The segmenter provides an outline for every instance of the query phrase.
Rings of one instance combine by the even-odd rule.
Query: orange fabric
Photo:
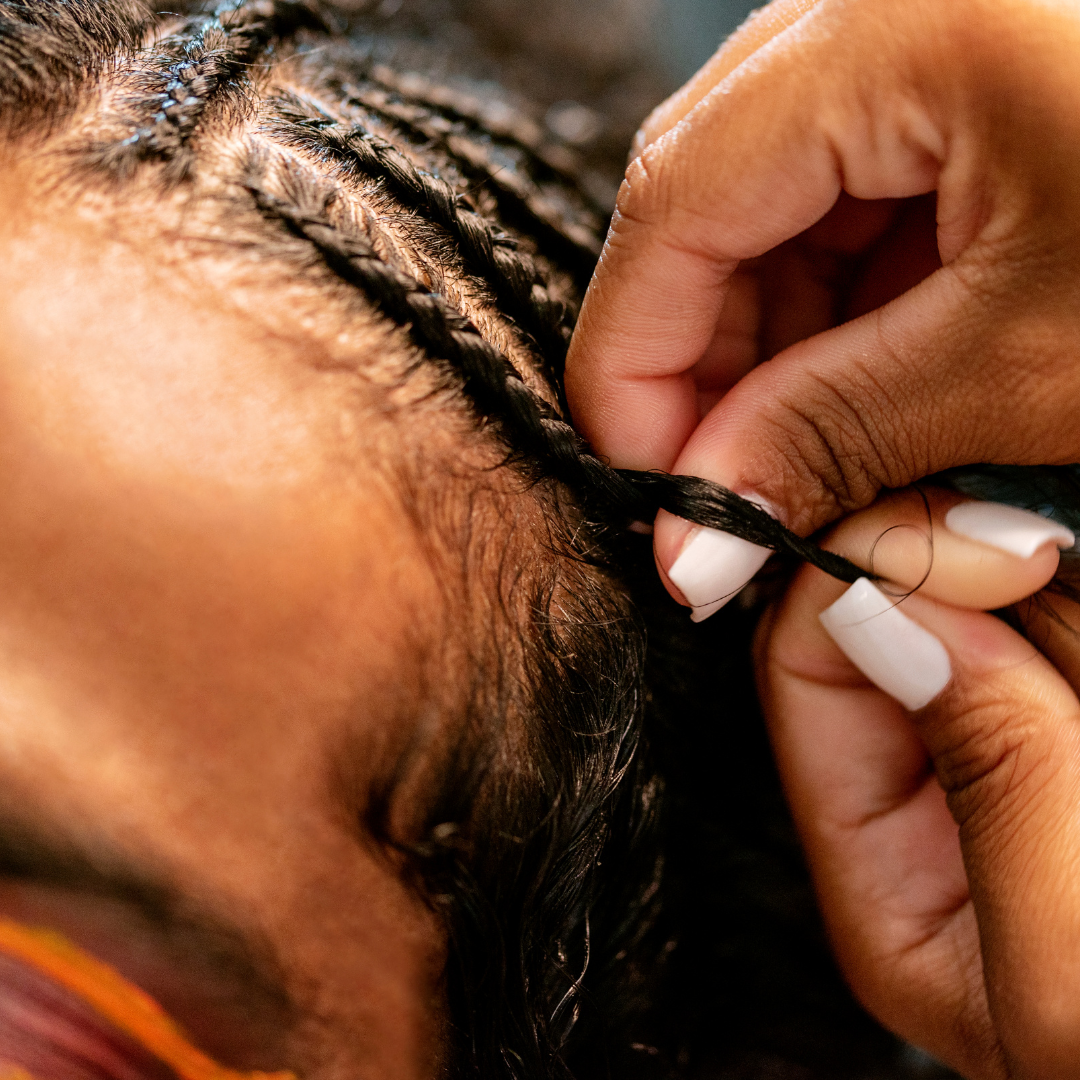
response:
[[[82,950],[54,931],[28,927],[0,917],[0,951],[36,969],[75,994],[112,1024],[172,1068],[182,1080],[297,1080],[292,1073],[239,1072],[220,1065],[189,1043],[174,1022],[153,999],[110,967]],[[33,1080],[21,1070],[6,1069],[0,1060],[0,1080]]]
[[[36,1080],[27,1071],[19,1067],[8,1065],[0,1060],[0,1080]]]

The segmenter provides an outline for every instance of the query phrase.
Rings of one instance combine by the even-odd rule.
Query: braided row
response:
[[[399,326],[406,327],[415,344],[429,356],[448,362],[463,383],[463,388],[483,416],[496,415],[508,398],[520,393],[534,399],[512,363],[482,337],[470,320],[447,304],[443,297],[423,287],[417,279],[384,261],[367,235],[335,225],[327,214],[333,197],[324,191],[293,190],[287,199],[268,192],[257,175],[250,175],[245,185],[263,216],[280,221],[292,234],[312,244],[325,264],[340,278],[357,288],[384,314]],[[530,432],[521,427],[515,447],[526,454],[537,450],[535,426]],[[553,417],[550,407],[537,396],[531,412],[539,424],[542,414]]]
[[[483,338],[471,322],[410,275],[386,263],[367,235],[335,226],[327,213],[333,197],[325,192],[295,190],[285,199],[266,190],[258,176],[252,173],[245,185],[262,214],[313,246],[327,267],[342,280],[361,290],[375,306],[398,326],[406,328],[415,345],[431,359],[444,363],[461,381],[461,388],[481,418],[494,424],[517,461],[533,465],[536,477],[550,477],[566,485],[599,520],[612,523],[652,518],[661,508],[707,526],[730,532],[754,543],[804,559],[841,580],[852,583],[867,572],[789,531],[761,508],[726,489],[701,478],[614,469],[593,454],[572,426],[557,418],[544,400],[528,388],[507,358]]]
[[[564,369],[572,324],[566,306],[550,296],[543,277],[529,255],[515,250],[516,242],[468,207],[446,180],[419,169],[391,144],[358,126],[344,127],[330,119],[300,114],[293,108],[287,125],[274,131],[287,144],[313,152],[327,154],[367,177],[381,180],[399,201],[445,229],[457,243],[467,272],[483,279],[493,290],[500,309],[531,337],[534,349],[545,360],[557,384]]]
[[[516,131],[488,131],[481,120],[441,105],[443,95],[436,102],[403,93],[374,75],[369,76],[367,89],[350,84],[342,88],[348,100],[414,129],[469,169],[486,175],[498,189],[520,201],[524,209],[547,229],[553,229],[577,248],[595,258],[599,253],[598,235],[609,212],[590,202],[578,186],[577,170],[557,164],[549,147],[542,155]],[[571,192],[578,198],[571,214],[545,193],[547,180],[554,180],[562,203]],[[508,169],[505,158],[508,150],[515,159],[516,168]],[[384,70],[376,65],[374,73]]]
[[[510,134],[485,131],[479,121],[461,117],[439,104],[406,95],[382,84],[376,76],[369,76],[364,87],[351,82],[336,86],[344,101],[386,121],[420,143],[447,156],[466,178],[489,185],[497,200],[500,216],[524,233],[534,236],[587,281],[600,251],[599,237],[609,213],[587,201],[578,188],[570,186],[564,178],[566,170],[555,169],[547,160],[534,154],[527,143]]]
[[[182,30],[161,42],[163,68],[153,80],[154,92],[131,104],[137,116],[149,116],[121,146],[128,156],[140,160],[154,158],[178,163],[177,175],[184,176],[192,164],[187,144],[208,107],[228,89],[237,87],[274,40],[290,37],[302,28],[326,29],[321,17],[306,0],[251,0],[247,3],[226,5],[215,17],[190,20]]]
[[[570,183],[580,182],[580,164],[575,153],[562,144],[550,142],[541,126],[502,102],[485,101],[446,85],[435,83],[415,72],[400,73],[383,64],[373,64],[367,75],[369,81],[391,92],[403,102],[421,102],[430,110],[436,110],[445,118],[464,124],[487,135],[515,143],[540,165],[559,174]]]
[[[384,107],[393,110],[421,110],[457,134],[467,133],[475,139],[511,147],[518,152],[527,174],[539,188],[546,179],[557,180],[561,196],[572,194],[580,204],[578,212],[591,220],[576,226],[568,223],[580,245],[596,253],[595,235],[610,211],[589,195],[583,183],[587,174],[577,154],[561,143],[546,139],[540,126],[503,104],[495,106],[413,74],[400,75],[384,65],[374,64],[364,77],[373,90],[380,91]]]

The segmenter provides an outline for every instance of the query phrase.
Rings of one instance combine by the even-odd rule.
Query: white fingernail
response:
[[[972,501],[955,505],[945,515],[945,525],[952,532],[1024,558],[1029,558],[1046,543],[1052,541],[1061,549],[1071,548],[1075,543],[1075,535],[1066,527],[1039,514],[1007,505],[990,502]]]
[[[772,554],[771,550],[716,529],[702,527],[690,538],[668,572],[668,576],[692,606],[691,621],[701,622],[722,608],[744,588]],[[747,497],[776,517],[771,505],[756,497]]]
[[[831,606],[818,617],[830,636],[853,664],[872,682],[910,710],[920,709],[934,699],[944,688],[951,677],[951,665],[947,651],[939,639],[899,610],[894,600],[884,595],[866,578],[860,578]]]

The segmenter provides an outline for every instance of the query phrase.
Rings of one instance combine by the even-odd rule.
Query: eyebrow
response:
[[[88,848],[62,837],[59,830],[46,829],[0,808],[0,882],[45,886],[88,897],[119,902],[161,937],[163,942],[201,960],[239,999],[267,1006],[287,1019],[296,1012],[273,952],[257,932],[245,929],[189,897],[171,881],[104,844]]]

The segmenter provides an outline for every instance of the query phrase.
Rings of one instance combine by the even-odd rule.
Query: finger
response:
[[[891,493],[878,499],[873,505],[843,520],[831,531],[823,547],[840,554],[884,580],[878,586],[898,599],[911,592],[955,606],[987,611],[1005,607],[1033,595],[1050,582],[1059,567],[1059,550],[1072,547],[1076,538],[1069,529],[1038,514],[997,503],[971,500],[954,492],[928,487]]]
[[[937,488],[928,487],[889,493],[867,508],[844,519],[830,533],[822,545],[864,569],[870,577],[882,579],[881,589],[898,598],[914,590],[952,605],[983,610],[1003,608],[1039,591],[1056,575],[1060,550],[1073,547],[1076,538],[1069,529],[1036,513],[996,503],[976,501]],[[711,529],[701,528],[695,533],[666,572],[659,563],[661,575],[673,595],[692,606],[695,621],[702,621],[729,601],[761,566],[769,551]]]
[[[857,583],[821,617],[831,635],[866,676],[914,709],[913,723],[929,754],[958,829],[971,898],[978,924],[986,999],[1003,1057],[1013,1075],[1072,1076],[1080,1049],[1076,1002],[1080,999],[1080,824],[1075,810],[1080,789],[1080,704],[1064,678],[1017,633],[996,619],[913,596],[901,613],[865,583]],[[965,1016],[977,1005],[969,971],[958,970],[942,983],[939,998],[952,999],[965,986]],[[961,1045],[949,1052],[954,1063],[972,1048]],[[983,1071],[998,1067],[992,1052],[983,1063]]]
[[[697,421],[691,368],[706,350],[714,330],[728,278],[741,260],[756,257],[803,231],[825,215],[843,189],[861,198],[902,198],[935,188],[949,132],[920,89],[940,83],[940,75],[920,81],[918,67],[899,45],[906,37],[888,6],[872,4],[881,18],[859,28],[857,47],[846,44],[845,7],[823,0],[706,96],[681,123],[651,145],[630,165],[604,252],[583,307],[568,364],[567,385],[575,415],[594,447],[618,465],[639,468],[670,468]],[[866,87],[865,54],[876,52],[873,83]]]
[[[919,731],[933,757],[952,812],[959,825],[969,882],[980,926],[985,979],[991,1012],[1006,1054],[1018,1074],[1045,1077],[1073,1076],[1080,1056],[1080,963],[1080,823],[1075,812],[1080,789],[1080,709],[1074,692],[1056,670],[1005,624],[946,609],[935,609],[921,621],[946,644],[954,660],[953,684],[919,717]]]
[[[752,14],[743,25],[723,43],[714,57],[683,87],[654,110],[646,120],[635,137],[633,151],[635,156],[680,121],[716,86],[742,63],[808,12],[820,0],[776,0]]]
[[[983,1067],[994,1058],[996,1042],[982,985],[978,937],[956,827],[924,747],[902,706],[872,685],[848,661],[825,632],[817,616],[841,595],[845,588],[812,568],[805,568],[758,635],[757,664],[760,695],[789,804],[804,845],[822,912],[840,966],[860,1001],[886,1026],[971,1077],[997,1076]],[[913,610],[926,602],[922,597],[904,606]]]
[[[1019,992],[1004,981],[1035,969],[1045,955],[1057,953],[1038,975],[1042,985],[1053,988],[1040,999],[1024,1004],[1029,1011],[1037,1009],[1044,1019],[1044,1030],[1023,1033],[1022,1041],[1014,1036],[1010,1043],[1020,1044],[1016,1057],[1034,1055],[1033,1075],[1065,1075],[1066,1054],[1072,1053],[1075,1064],[1077,1016],[1076,1006],[1065,997],[1076,988],[1057,984],[1060,967],[1069,965],[1059,950],[1073,946],[1073,967],[1078,953],[1075,937],[1063,941],[1070,925],[1075,935],[1080,933],[1076,911],[1061,912],[1062,892],[1073,892],[1078,852],[1068,836],[1063,836],[1042,856],[1034,852],[1030,858],[1056,860],[1059,877],[1052,895],[1057,902],[1040,914],[1058,936],[1040,943],[1040,952],[1023,954],[1019,973],[1006,968],[1008,957],[995,967],[995,1009],[1003,1013],[1012,1010]],[[1076,567],[1069,566],[1054,585],[1065,590],[1065,595],[1049,589],[1016,609],[1029,640],[1040,650],[1075,692],[1080,691],[1080,595],[1076,590]],[[1068,790],[1062,792],[1060,814],[1069,815]],[[1075,811],[1078,779],[1072,778],[1072,815]],[[1031,883],[1031,889],[1046,887],[1037,876]],[[1049,754],[1061,751],[1048,745],[1044,751]],[[1040,1046],[1044,1039],[1052,1040],[1049,1046]],[[994,926],[998,935],[1005,929],[999,925]],[[993,843],[992,836],[983,841],[985,845]],[[1067,1029],[1063,1039],[1057,1028]],[[1024,1022],[1022,1013],[1015,1023]],[[1028,1047],[1035,1042],[1034,1054]]]

